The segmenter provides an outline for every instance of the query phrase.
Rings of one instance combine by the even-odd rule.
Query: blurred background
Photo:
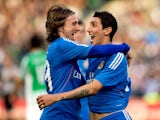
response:
[[[7,120],[7,117],[10,116],[8,120],[25,120],[25,111],[26,105],[24,97],[24,89],[19,84],[19,80],[20,62],[23,56],[29,52],[29,48],[27,44],[29,40],[34,33],[38,34],[45,39],[45,26],[46,14],[51,5],[59,3],[62,3],[69,7],[76,12],[78,17],[84,21],[87,27],[87,25],[95,10],[106,10],[112,13],[117,19],[119,26],[118,31],[114,39],[114,43],[125,42],[131,46],[131,50],[133,58],[132,63],[129,69],[129,74],[132,79],[132,95],[127,108],[128,111],[134,120],[160,120],[160,52],[160,0],[0,0],[0,120]],[[9,101],[12,105],[12,107],[8,106],[10,108],[9,112],[6,110],[4,94],[5,89],[5,92],[14,91],[9,97]],[[89,44],[89,38],[86,34],[86,43]],[[46,44],[44,44],[44,48],[46,48]]]

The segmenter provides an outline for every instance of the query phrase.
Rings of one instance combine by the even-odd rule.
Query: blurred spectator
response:
[[[1,73],[2,91],[3,98],[5,109],[7,113],[7,117],[6,118],[7,120],[14,119],[14,115],[13,117],[11,113],[14,108],[14,104],[18,98],[18,90],[19,86],[18,88],[19,74],[19,70],[18,66],[15,65],[10,57],[7,53],[5,53],[2,69]]]
[[[0,60],[0,97],[2,94],[2,77],[1,74],[2,76],[2,71],[3,65],[5,54],[3,49],[1,47],[0,49],[0,57],[1,55]]]

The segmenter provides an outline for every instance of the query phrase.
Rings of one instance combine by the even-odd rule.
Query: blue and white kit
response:
[[[131,81],[129,77],[128,76],[128,64],[126,56],[122,53],[118,53],[111,56],[112,57],[96,58],[90,58],[89,61],[89,68],[86,74],[87,80],[87,82],[91,82],[93,78],[99,81],[103,86],[103,88],[95,95],[88,97],[89,107],[90,111],[94,112],[95,113],[114,113],[119,115],[119,112],[127,107],[131,91]],[[127,119],[124,114],[120,114],[122,118],[116,120],[130,120],[132,119]],[[114,120],[116,119],[114,114],[110,115],[115,117],[112,118],[113,119],[114,118]],[[109,117],[108,115],[106,118],[106,120],[108,120],[107,117]],[[120,116],[117,117],[120,118]],[[105,120],[104,117],[103,120]],[[110,120],[111,120],[111,118],[109,119]]]
[[[84,84],[84,79],[81,73],[77,64],[77,60],[80,59],[84,59],[88,57],[94,57],[107,56],[117,52],[118,51],[123,51],[127,52],[130,48],[126,45],[121,45],[117,46],[111,45],[95,46],[91,46],[80,44],[78,44],[75,42],[65,38],[58,38],[48,46],[48,49],[46,61],[45,78],[45,82],[47,89],[48,94],[52,94],[64,92],[72,90]],[[80,103],[79,99],[74,99],[76,100],[67,100],[59,101],[45,108],[44,109],[41,116],[40,120],[80,120],[80,114],[79,116],[80,108]],[[108,49],[113,49],[111,50]]]

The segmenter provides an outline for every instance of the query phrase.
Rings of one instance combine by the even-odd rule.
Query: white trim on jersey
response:
[[[77,41],[73,41],[67,38],[63,38],[63,40],[74,43],[74,44],[83,46],[88,47],[90,45],[78,43]]]
[[[115,70],[120,64],[123,59],[124,56],[123,53],[118,53],[113,61],[110,65],[109,68]]]
[[[126,110],[122,110],[123,113],[126,119],[127,120],[132,120],[127,111]]]

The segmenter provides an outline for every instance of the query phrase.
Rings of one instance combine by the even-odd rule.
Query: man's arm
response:
[[[56,102],[61,100],[65,100],[74,99],[81,98],[96,94],[103,86],[102,85],[100,82],[94,79],[91,83],[84,85],[71,91],[62,93],[54,94],[48,94],[42,95],[37,97],[37,103],[41,111],[43,108],[55,103]]]
[[[130,46],[124,43],[123,44],[119,45],[121,44],[112,44],[98,45],[94,45],[91,49],[88,55],[89,59],[90,58],[98,57],[96,58],[100,57],[103,57],[110,56],[116,53],[121,52],[125,53],[125,54],[130,50]]]

